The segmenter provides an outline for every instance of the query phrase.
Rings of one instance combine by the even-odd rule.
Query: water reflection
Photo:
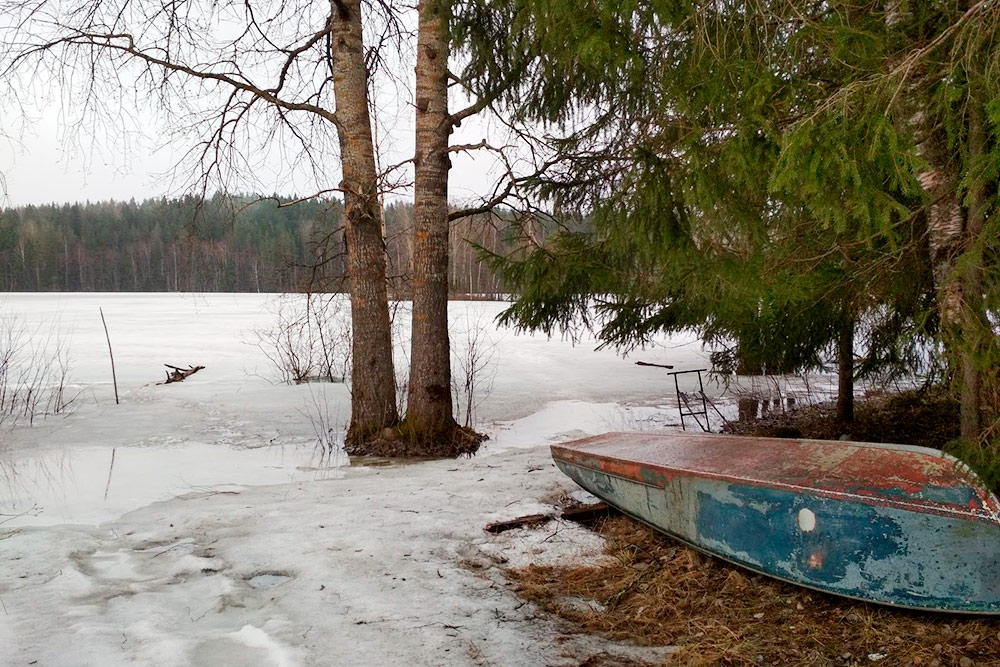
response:
[[[0,525],[4,528],[72,523],[98,524],[152,503],[185,494],[230,491],[247,487],[343,477],[348,460],[342,449],[320,448],[310,442],[268,446],[249,449],[192,442],[164,446],[82,447],[38,454],[14,454],[0,451]]]

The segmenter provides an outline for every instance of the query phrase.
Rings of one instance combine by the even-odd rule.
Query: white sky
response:
[[[151,111],[152,101],[131,90],[120,94],[121,100],[102,99],[107,106],[101,126],[75,127],[79,117],[75,94],[63,94],[56,81],[29,78],[29,89],[16,104],[4,105],[0,123],[0,206],[147,198],[183,195],[191,180],[188,174],[173,169],[197,139],[180,135],[174,122]],[[318,179],[303,162],[300,167],[292,140],[255,140],[251,131],[242,149],[249,163],[227,187],[241,193],[252,189],[264,194],[308,195],[322,189],[336,187],[339,178],[338,157],[333,151],[323,165],[334,167]],[[372,85],[379,109],[377,135],[382,166],[399,163],[413,156],[413,57],[411,44],[400,53],[392,53],[394,75],[378,77]],[[483,151],[477,154],[453,153],[450,189],[452,202],[463,203],[489,196],[502,173],[495,158]],[[499,132],[484,118],[469,118],[453,133],[452,144],[475,144],[487,137],[491,144],[504,143],[506,132]],[[468,104],[467,100],[452,96],[451,109],[456,110]],[[412,191],[401,191],[389,199],[410,199]],[[192,100],[201,99],[192,88]]]
[[[157,138],[164,129],[156,126],[155,118],[146,126],[147,136],[134,136],[126,148],[83,139],[79,145],[67,138],[56,108],[37,110],[38,118],[21,137],[0,139],[0,170],[6,195],[0,202],[0,206],[92,201],[140,199],[165,195],[169,196],[182,194],[171,175],[172,169],[187,145],[163,145]],[[495,160],[481,151],[479,155],[454,154],[450,182],[451,198],[458,203],[488,195],[499,174]],[[390,136],[382,135],[386,163],[395,163],[411,156],[413,148],[412,122],[400,117],[393,125]],[[475,143],[495,132],[483,119],[468,119],[453,136],[453,144]],[[310,188],[304,177],[292,182],[275,176],[272,190],[282,194],[307,194]],[[452,108],[461,106],[457,100]]]

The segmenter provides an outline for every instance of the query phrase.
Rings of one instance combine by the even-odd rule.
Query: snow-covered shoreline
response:
[[[349,470],[342,479],[277,485],[224,492],[206,491],[151,505],[97,527],[22,528],[0,538],[0,588],[6,610],[0,632],[0,664],[83,665],[308,665],[577,664],[588,655],[606,651],[605,642],[574,636],[515,597],[497,568],[504,564],[597,557],[602,540],[580,526],[555,524],[545,530],[487,534],[482,527],[490,521],[554,509],[539,500],[571,486],[554,468],[544,447],[536,447],[482,458]],[[262,573],[289,577],[272,588],[254,589],[248,581]]]
[[[548,443],[610,430],[671,428],[677,413],[668,379],[592,344],[490,329],[498,363],[492,389],[481,407],[479,427],[492,437],[474,459],[359,467],[317,451],[314,425],[318,418],[340,428],[348,417],[349,393],[344,385],[280,385],[267,379],[266,359],[240,337],[267,317],[266,295],[6,295],[2,307],[33,326],[55,321],[72,333],[73,377],[81,396],[71,414],[5,432],[0,454],[0,597],[0,665],[304,665],[573,664],[609,649],[606,642],[573,635],[513,595],[498,568],[511,564],[600,557],[601,539],[575,525],[552,524],[550,529],[490,535],[482,530],[486,522],[553,510],[552,499],[573,485],[556,471],[548,454]],[[692,341],[665,342],[635,357],[689,368],[704,364],[704,354]],[[453,303],[455,324],[492,322],[503,303]],[[206,370],[177,385],[156,386],[162,363],[205,364]],[[98,307],[105,309],[113,344],[123,404],[115,406]]]

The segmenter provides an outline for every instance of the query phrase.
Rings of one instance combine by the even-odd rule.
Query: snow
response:
[[[598,653],[636,657],[635,649],[576,634],[514,595],[502,567],[601,559],[602,539],[576,524],[553,520],[541,528],[490,535],[482,529],[489,522],[535,513],[554,514],[557,497],[578,492],[550,461],[547,444],[612,430],[678,428],[673,382],[661,371],[634,366],[633,359],[674,364],[677,369],[707,367],[705,355],[692,340],[665,341],[626,360],[585,338],[577,342],[496,329],[492,321],[505,305],[485,302],[452,304],[456,348],[473,326],[485,330],[495,363],[492,386],[479,408],[477,427],[491,437],[474,459],[358,466],[317,446],[316,430],[341,432],[349,415],[349,388],[340,384],[276,385],[261,350],[244,343],[251,328],[267,324],[269,295],[90,294],[52,295],[8,294],[0,308],[34,326],[71,332],[72,376],[79,396],[72,413],[5,431],[0,452],[0,665],[275,665],[574,665]],[[207,366],[183,383],[157,386],[163,363]],[[115,404],[99,307],[104,308],[114,349],[121,404]],[[396,365],[405,367],[405,326]]]

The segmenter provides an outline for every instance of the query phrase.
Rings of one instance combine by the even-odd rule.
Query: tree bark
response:
[[[970,240],[970,230],[966,224],[967,211],[963,211],[959,198],[957,178],[952,172],[940,137],[930,137],[925,155],[932,168],[920,176],[920,181],[931,202],[927,215],[928,243],[942,336],[948,354],[955,364],[959,387],[962,437],[970,441],[978,440],[980,424],[979,378],[975,363],[970,324],[969,309],[976,305],[967,303],[965,291],[976,280],[974,271],[963,276],[958,269],[958,257]],[[971,293],[974,301],[982,300]]]
[[[345,202],[345,239],[347,243],[353,337],[352,412],[347,438],[348,453],[364,454],[366,441],[386,428],[398,425],[398,417],[387,292],[385,260],[368,95],[368,73],[364,55],[361,14],[361,0],[335,0],[331,48],[336,113],[343,177],[341,185]]]
[[[854,423],[854,320],[846,319],[842,324],[837,338],[838,384],[837,413],[837,422],[845,426]]]
[[[412,344],[406,423],[409,432],[419,439],[452,433],[458,427],[453,417],[448,320],[448,282],[449,238],[448,204],[449,140],[452,126],[448,111],[448,86],[447,71],[449,48],[447,32],[450,4],[449,0],[422,0],[419,4],[419,25],[416,72],[415,201],[414,217]]]
[[[984,424],[983,372],[977,359],[980,346],[979,342],[983,337],[992,336],[984,310],[982,295],[982,266],[980,261],[969,261],[959,277],[964,304],[962,323],[964,336],[960,359],[961,372],[960,423],[962,437],[972,442],[980,437]],[[985,193],[982,179],[974,179],[971,184],[966,198],[967,204],[964,250],[968,251],[975,245],[982,233],[986,215]],[[969,134],[968,138],[970,162],[976,166],[986,153],[986,142],[983,113],[978,101],[974,99],[969,106]]]
[[[925,102],[918,101],[910,122],[917,132],[924,135],[920,153],[929,165],[929,170],[919,175],[919,179],[930,203],[927,212],[927,238],[941,334],[950,363],[954,364],[959,387],[961,436],[971,442],[979,439],[983,425],[982,368],[978,368],[975,357],[978,320],[984,317],[980,267],[976,264],[959,271],[958,257],[973,245],[981,234],[985,215],[984,193],[981,183],[970,186],[964,211],[960,197],[958,169],[953,163],[941,131],[928,116]],[[967,154],[973,164],[984,153],[986,145],[983,124],[982,111],[974,95],[969,105],[969,130]],[[891,0],[887,4],[886,22],[891,28],[911,16],[904,3]],[[968,10],[970,3],[966,0],[958,4],[962,11]]]

